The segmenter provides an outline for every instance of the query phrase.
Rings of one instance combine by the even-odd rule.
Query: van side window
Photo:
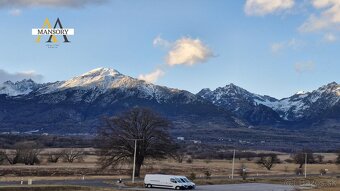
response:
[[[173,183],[177,183],[175,179],[173,178],[172,178],[169,180]]]

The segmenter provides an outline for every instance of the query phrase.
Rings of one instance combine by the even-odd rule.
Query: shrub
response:
[[[288,172],[289,171],[289,167],[288,166],[284,166],[284,172]]]
[[[211,172],[207,170],[207,171],[204,172],[204,174],[206,179],[210,179],[211,177]]]
[[[189,176],[190,181],[191,180],[195,180],[196,179],[196,175],[193,171]]]
[[[247,180],[246,179],[248,176],[248,172],[245,164],[243,163],[242,163],[240,168],[239,171],[239,175],[241,176],[243,180]]]
[[[284,162],[289,163],[294,163],[294,160],[289,158],[287,159],[285,159]]]
[[[296,168],[295,170],[295,174],[298,175],[303,175],[303,171],[302,168]]]
[[[320,171],[319,171],[321,175],[325,175],[327,172],[327,170],[325,169],[320,169]]]
[[[189,158],[185,161],[190,164],[193,163],[193,159],[191,158]]]

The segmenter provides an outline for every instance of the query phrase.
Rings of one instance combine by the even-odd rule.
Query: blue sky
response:
[[[0,2],[0,69],[3,75],[0,79],[29,75],[41,82],[65,80],[98,67],[106,67],[113,68],[126,75],[151,81],[156,84],[183,89],[196,93],[203,88],[214,88],[233,83],[255,93],[269,95],[279,98],[287,97],[301,90],[309,91],[333,81],[339,82],[340,60],[338,35],[340,38],[340,3],[335,0],[300,0],[250,0],[246,1],[204,0],[90,0],[72,0],[68,1],[44,0],[34,1],[13,0]],[[31,35],[31,28],[40,28],[47,17],[53,24],[58,16],[65,28],[75,28],[75,36],[69,36],[70,44],[60,43],[57,49],[48,49],[45,42],[35,43],[35,37]]]

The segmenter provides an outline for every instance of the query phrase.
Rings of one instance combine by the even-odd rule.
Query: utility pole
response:
[[[137,142],[136,138],[134,141],[135,142],[134,153],[133,169],[132,182],[133,184],[134,182],[135,175],[135,171],[136,157],[137,143]]]
[[[232,167],[232,180],[234,177],[234,170],[235,156],[235,150],[234,148],[233,154]]]
[[[134,183],[135,175],[135,171],[136,159],[137,145],[137,141],[140,140],[144,140],[142,139],[127,139],[130,140],[134,140],[134,154],[133,167],[132,182],[133,183]]]
[[[305,173],[305,179],[307,176],[307,153],[305,153],[305,169],[304,169],[305,171],[304,175]]]

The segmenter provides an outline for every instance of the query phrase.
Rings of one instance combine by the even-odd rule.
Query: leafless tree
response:
[[[54,163],[57,163],[58,162],[60,158],[62,158],[64,153],[62,152],[54,151],[56,152],[49,152],[48,155],[48,160],[47,158],[48,162]]]
[[[277,154],[272,154],[268,156],[261,156],[257,162],[258,165],[264,167],[268,170],[271,170],[272,167],[279,162],[279,160],[277,156]]]
[[[3,162],[6,161],[6,153],[4,151],[0,151],[0,164],[1,164],[5,163]]]
[[[181,163],[183,162],[185,155],[185,153],[181,151],[177,151],[179,152],[175,152],[174,154],[171,154],[171,156],[176,162]]]
[[[299,152],[298,152],[293,155],[293,159],[297,165],[298,164],[299,164],[299,168],[302,168],[305,163],[305,158],[307,153],[307,163],[312,164],[310,163],[315,163],[315,158],[313,153],[309,150],[303,150]]]
[[[323,163],[324,156],[320,154],[318,155],[316,155],[317,162],[319,163]]]
[[[6,161],[7,163],[12,165],[14,163],[14,159],[16,156],[15,152],[12,151],[12,152],[6,150],[2,150],[1,152],[0,150],[0,156],[1,164],[5,163]]]
[[[337,155],[336,161],[335,162],[336,164],[340,164],[340,151]]]
[[[72,163],[76,160],[81,161],[84,159],[85,155],[83,149],[74,149],[70,148],[72,149],[64,149],[61,154],[62,154],[62,158],[67,162]]]
[[[136,150],[136,165],[135,176],[139,177],[141,166],[146,158],[161,159],[172,153],[176,152],[176,147],[169,135],[167,130],[172,126],[170,122],[151,110],[144,108],[135,108],[117,116],[105,119],[105,124],[99,131],[97,140],[99,140],[98,144],[100,157],[98,161],[102,168],[110,167],[115,168],[121,164],[127,163],[132,164],[134,156],[134,149],[135,147],[134,140],[138,139]]]
[[[32,141],[28,141],[26,142],[20,142],[14,145],[15,151],[15,156],[12,161],[12,159],[8,158],[9,163],[15,164],[18,163],[23,163],[27,165],[33,165],[41,162],[40,161],[38,157],[38,156],[40,152],[41,151],[36,143]]]

